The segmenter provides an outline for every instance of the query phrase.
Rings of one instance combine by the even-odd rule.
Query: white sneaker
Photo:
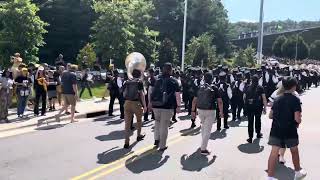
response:
[[[267,179],[265,180],[278,180],[276,178],[272,177],[267,177]]]
[[[305,176],[306,178],[307,172],[303,169],[299,170],[301,171],[297,171],[295,172],[295,176],[294,180],[299,180],[304,178]]]

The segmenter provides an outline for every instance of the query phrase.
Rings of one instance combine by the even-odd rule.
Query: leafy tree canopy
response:
[[[44,45],[43,35],[47,32],[44,28],[49,24],[43,22],[37,14],[39,8],[29,0],[8,0],[4,3],[0,4],[0,40],[1,38],[0,47],[0,60],[1,66],[8,66],[10,63],[9,59],[11,54],[12,56],[14,52],[19,52],[24,60],[25,63],[34,62],[38,61],[38,53],[39,47]]]
[[[212,43],[213,36],[208,33],[206,33],[202,35],[201,36],[192,38],[189,45],[188,44],[186,55],[186,62],[188,65],[197,66],[208,67],[212,67],[215,65],[219,64],[219,63],[216,57],[216,49],[214,45]]]

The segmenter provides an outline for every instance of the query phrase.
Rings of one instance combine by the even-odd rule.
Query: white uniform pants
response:
[[[170,125],[170,121],[173,116],[174,112],[174,110],[172,109],[158,109],[154,108],[153,111],[154,111],[155,119],[154,136],[155,140],[159,140],[159,148],[161,149],[166,147],[166,143],[168,135],[168,129]]]
[[[211,135],[211,132],[213,124],[214,123],[216,122],[216,110],[200,110],[199,108],[198,113],[199,117],[201,121],[201,131],[202,137],[201,150],[206,150],[207,148],[208,142]]]

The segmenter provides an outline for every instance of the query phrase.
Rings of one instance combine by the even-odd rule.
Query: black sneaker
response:
[[[217,128],[217,131],[221,131],[221,128]]]
[[[176,119],[172,119],[172,121],[173,123],[177,123],[177,120]]]
[[[158,150],[161,152],[163,152],[168,149],[168,146],[165,147]]]
[[[260,134],[257,134],[257,138],[259,139],[263,138],[263,134],[262,133],[258,133]]]
[[[3,120],[6,122],[4,123],[10,123],[10,122],[7,118]]]
[[[224,126],[224,129],[229,129],[229,126]]]
[[[201,154],[207,156],[211,154],[211,152],[207,150],[201,150]]]
[[[124,147],[124,149],[129,149],[130,144],[129,146],[129,144],[125,144]]]
[[[192,122],[191,129],[196,127],[196,125],[197,124],[193,123]]]
[[[132,126],[130,128],[132,131],[136,129],[134,128],[136,127]]]
[[[251,144],[253,142],[252,139],[253,138],[249,138],[248,140],[247,138],[247,142]]]
[[[144,140],[145,136],[145,134],[138,136],[137,139],[138,142]]]
[[[65,112],[66,115],[70,115],[72,113],[68,112]]]
[[[160,140],[159,142],[159,140],[155,140],[154,145],[155,147],[159,147]]]

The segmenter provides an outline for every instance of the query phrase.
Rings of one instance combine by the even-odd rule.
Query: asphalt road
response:
[[[184,113],[179,115],[181,120],[170,128],[168,141],[169,149],[163,153],[158,152],[153,149],[153,122],[145,123],[143,130],[147,135],[145,141],[135,143],[135,132],[131,139],[132,147],[129,151],[122,149],[124,133],[124,122],[118,116],[111,119],[104,117],[93,118],[76,124],[67,124],[63,126],[53,125],[42,130],[0,139],[0,180],[51,180],[70,179],[75,180],[82,179],[132,180],[136,179],[145,180],[155,179],[172,180],[188,179],[197,180],[209,179],[218,180],[265,180],[268,155],[270,151],[267,141],[271,123],[266,117],[263,118],[262,129],[265,136],[262,140],[255,140],[253,144],[247,144],[247,122],[231,123],[232,128],[215,133],[216,127],[213,128],[208,148],[212,151],[212,155],[206,157],[199,154],[198,149],[201,139],[199,128],[189,130],[190,122]],[[319,162],[320,142],[317,138],[320,134],[319,108],[320,88],[308,91],[302,98],[303,106],[303,123],[299,129],[301,145],[300,150],[302,166],[308,171],[308,176],[304,179],[315,180],[320,179],[320,169]],[[286,156],[287,162],[286,166],[279,165],[277,169],[277,178],[281,180],[292,180],[294,175],[290,152]]]

